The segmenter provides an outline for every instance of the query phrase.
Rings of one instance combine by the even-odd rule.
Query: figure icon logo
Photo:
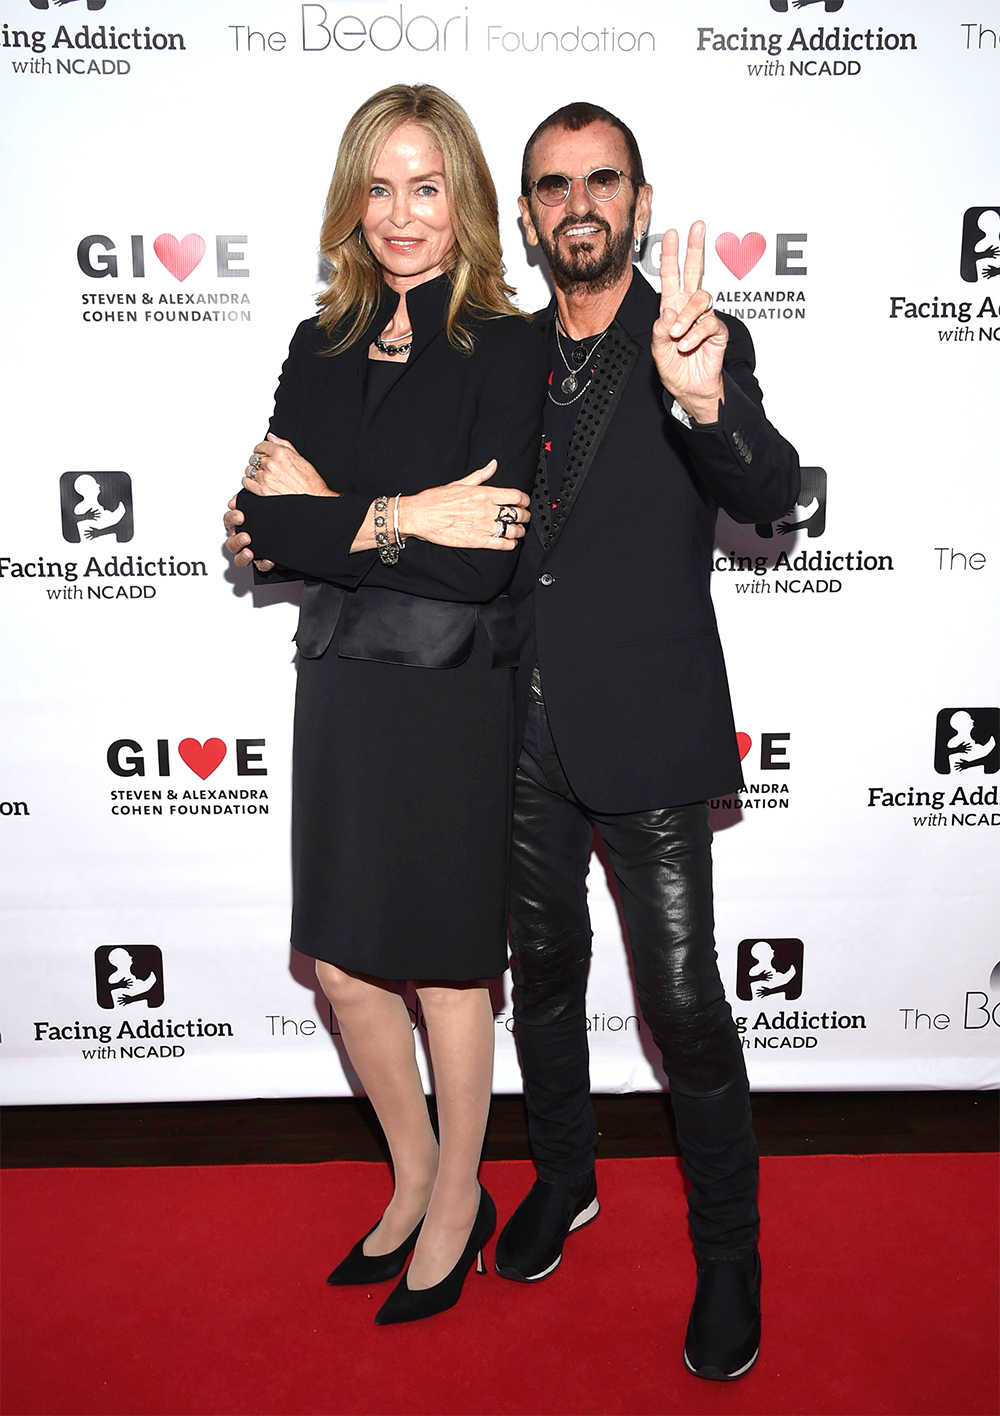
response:
[[[100,946],[95,951],[95,973],[97,1001],[100,1007],[111,1010],[131,1007],[138,1004],[150,1009],[162,1007],[164,1000],[163,969],[162,952],[158,946],[129,944]]]
[[[944,708],[937,714],[934,760],[934,769],[938,774],[949,775],[975,770],[994,775],[1000,768],[1000,707],[981,707],[976,708]]]
[[[63,538],[72,543],[86,543],[110,535],[118,542],[129,542],[134,533],[131,479],[126,472],[70,472],[63,473],[60,479],[60,494]]]
[[[771,539],[776,533],[780,538],[801,530],[810,538],[822,536],[825,530],[827,494],[827,473],[822,467],[801,467],[801,487],[797,502],[786,515],[774,523],[762,523],[755,526],[756,533],[760,538]]]
[[[980,283],[1000,277],[1000,205],[984,207],[972,207],[966,210],[963,221],[960,266],[961,279],[969,283]]]
[[[762,999],[779,994],[789,1001],[798,999],[802,994],[803,941],[792,938],[753,939],[740,940],[737,956],[737,995],[741,1000]]]

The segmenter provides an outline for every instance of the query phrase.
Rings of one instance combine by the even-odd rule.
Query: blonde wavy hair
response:
[[[496,191],[476,132],[467,114],[454,98],[432,85],[394,86],[376,93],[357,110],[345,128],[326,201],[319,248],[331,268],[329,283],[317,300],[321,310],[318,323],[333,337],[330,353],[340,354],[360,338],[380,302],[383,284],[382,272],[363,239],[360,225],[366,211],[374,165],[389,136],[404,123],[420,124],[442,152],[446,192],[456,241],[446,260],[453,287],[445,325],[450,343],[466,352],[472,352],[473,338],[460,322],[466,310],[489,316],[517,315],[528,318],[510,302],[515,290],[506,283],[499,235]]]

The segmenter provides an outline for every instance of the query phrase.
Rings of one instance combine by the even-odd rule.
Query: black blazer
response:
[[[399,299],[387,286],[367,332],[344,353],[329,356],[327,335],[312,319],[297,328],[281,373],[270,430],[291,442],[340,496],[335,498],[290,495],[263,497],[242,490],[237,498],[256,555],[288,568],[260,579],[306,579],[296,639],[300,655],[317,658],[328,648],[339,626],[337,649],[340,656],[439,668],[461,664],[470,655],[478,624],[490,633],[494,664],[516,663],[513,611],[505,595],[519,553],[452,549],[410,538],[395,567],[383,565],[376,551],[350,553],[350,546],[377,494],[410,494],[455,480],[497,458],[496,483],[530,492],[537,464],[548,361],[544,338],[534,326],[520,317],[466,318],[465,325],[475,337],[474,353],[466,355],[449,343],[444,326],[452,286],[446,275],[412,289],[406,299],[414,336],[406,368],[362,426],[364,378],[369,342],[393,315]]]
[[[741,321],[724,317],[731,333],[724,363],[725,402],[721,424],[688,429],[673,417],[653,362],[650,343],[659,298],[637,271],[599,353],[595,374],[581,404],[570,448],[564,507],[554,511],[541,467],[533,506],[532,533],[526,538],[512,587],[522,643],[519,689],[523,709],[530,667],[537,662],[554,739],[571,785],[586,804],[601,812],[630,812],[699,801],[736,789],[742,779],[725,667],[709,588],[717,507],[743,523],[765,522],[783,515],[794,502],[800,485],[797,453],[766,420],[755,376],[752,340]],[[535,319],[547,336],[554,316],[554,302]]]

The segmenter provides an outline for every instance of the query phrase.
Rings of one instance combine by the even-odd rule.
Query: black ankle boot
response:
[[[600,1210],[595,1176],[592,1171],[581,1186],[569,1186],[538,1179],[502,1231],[496,1246],[496,1268],[501,1277],[523,1282],[535,1282],[550,1275],[561,1262],[563,1244],[568,1235],[595,1219]]]
[[[720,1381],[736,1380],[751,1369],[758,1357],[761,1328],[760,1303],[761,1269],[759,1253],[755,1250],[741,1259],[698,1259],[697,1291],[691,1313],[684,1350],[684,1362],[691,1372],[706,1379]]]

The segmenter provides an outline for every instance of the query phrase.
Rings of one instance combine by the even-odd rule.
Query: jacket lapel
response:
[[[558,499],[553,497],[548,482],[544,448],[541,453],[534,491],[532,523],[547,552],[552,550],[564,526],[600,446],[640,352],[640,346],[616,317],[596,353],[593,376],[580,405],[569,447],[565,475]]]

